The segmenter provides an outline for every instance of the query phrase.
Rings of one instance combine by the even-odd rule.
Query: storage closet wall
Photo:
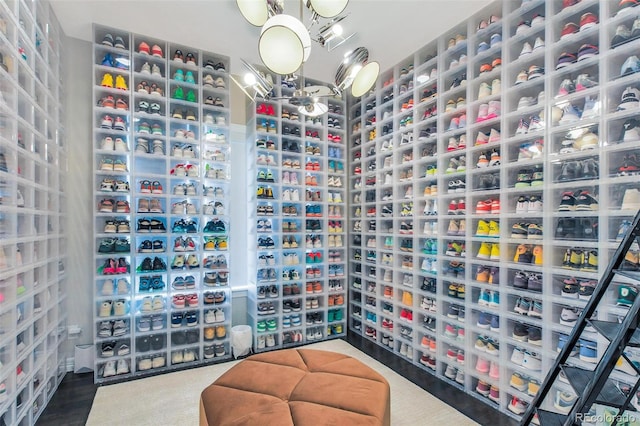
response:
[[[94,329],[96,382],[112,381],[230,358],[231,296],[229,286],[229,233],[228,198],[230,187],[229,128],[229,58],[176,44],[114,29],[95,26],[94,31],[94,112],[95,278]]]
[[[640,11],[629,2],[587,0],[558,2],[531,1],[499,1],[418,51],[382,75],[372,94],[349,102],[349,174],[349,327],[428,371],[514,417],[523,413],[589,296],[629,220],[640,207],[637,177],[639,131],[637,33]],[[598,311],[598,318],[611,320],[626,313],[627,300],[638,292],[626,282],[619,282],[606,310]],[[573,362],[588,367],[602,352],[607,342],[594,332],[586,332]],[[568,383],[546,403],[551,409],[562,410],[574,395]],[[631,268],[639,268],[637,257],[627,259]],[[624,364],[615,373],[625,383]]]
[[[248,312],[254,333],[254,347],[256,351],[276,349],[346,335],[346,231],[344,222],[346,217],[345,144],[345,101],[332,97],[320,101],[327,104],[329,112],[318,117],[311,117],[299,114],[297,108],[286,101],[257,102],[249,105],[247,131],[251,150],[248,182],[255,182],[250,189],[249,202],[254,208],[251,221],[257,225],[251,229],[249,247],[253,247],[251,257],[256,260],[252,269],[256,277],[250,293]],[[275,83],[276,96],[292,96],[295,87],[324,84],[301,77],[295,83],[279,81],[279,77],[269,75]]]
[[[67,157],[62,124],[64,120],[62,73],[62,32],[47,2],[8,1],[0,4],[0,420],[5,424],[34,424],[66,373],[66,356],[63,343],[66,339],[66,314],[64,308],[66,283],[65,266],[67,247],[65,232],[66,220],[66,185]]]

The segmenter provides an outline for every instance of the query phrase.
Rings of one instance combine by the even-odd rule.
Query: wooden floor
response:
[[[349,333],[346,340],[355,347],[398,373],[423,389],[482,425],[504,426],[516,426],[517,422],[471,396],[448,384],[393,354],[389,351],[361,337]],[[37,422],[36,426],[80,426],[86,423],[97,390],[97,386],[93,384],[93,373],[76,374],[72,373],[67,373],[54,396]]]

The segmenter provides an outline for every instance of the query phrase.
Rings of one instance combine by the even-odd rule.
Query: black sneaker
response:
[[[527,326],[521,323],[515,323],[514,328],[512,334],[513,338],[519,341],[526,342],[528,339],[529,332]]]
[[[559,181],[570,181],[582,178],[580,173],[581,165],[579,161],[565,161],[562,165],[561,172],[558,178]]]
[[[556,229],[555,238],[560,239],[576,239],[580,238],[576,225],[576,220],[571,218],[560,218],[558,222]]]
[[[528,339],[529,343],[536,345],[541,345],[541,329],[537,327],[529,327],[528,330]]]
[[[186,333],[186,343],[189,344],[193,344],[198,342],[199,340],[199,330],[188,330]],[[156,336],[152,336],[152,349],[157,350],[162,349],[162,345],[157,349],[154,346],[154,340]]]
[[[152,335],[150,338],[150,345],[152,350],[157,351],[161,350],[164,348],[165,344],[165,336],[163,335]],[[189,342],[191,343],[195,343],[195,341],[193,342]]]
[[[144,272],[148,272],[153,271],[153,263],[151,259],[152,258],[146,257],[143,261],[140,266],[140,271]]]
[[[583,173],[582,179],[595,179],[599,177],[599,167],[597,163],[592,157],[588,159],[582,160],[582,175]]]
[[[579,228],[582,234],[582,238],[586,240],[598,240],[598,223],[597,219],[587,218],[583,218],[579,224]]]
[[[164,271],[167,269],[166,264],[163,260],[157,257],[155,257],[153,261],[153,271]]]
[[[136,350],[140,352],[146,352],[150,350],[150,340],[149,336],[141,336],[136,339]]]
[[[572,192],[568,191],[563,193],[560,204],[558,208],[559,213],[560,212],[572,211],[576,210],[577,199]]]

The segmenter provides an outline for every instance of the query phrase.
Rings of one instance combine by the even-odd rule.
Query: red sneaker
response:
[[[150,54],[150,50],[149,46],[146,42],[142,42],[139,44],[138,51],[139,53],[146,54]]]

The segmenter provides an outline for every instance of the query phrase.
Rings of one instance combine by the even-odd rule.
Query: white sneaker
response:
[[[120,152],[128,152],[128,148],[126,143],[120,138],[116,138],[115,140],[114,149],[115,151]]]
[[[104,378],[114,376],[116,375],[116,366],[115,361],[107,361],[104,366],[103,368],[103,372],[102,377]]]

